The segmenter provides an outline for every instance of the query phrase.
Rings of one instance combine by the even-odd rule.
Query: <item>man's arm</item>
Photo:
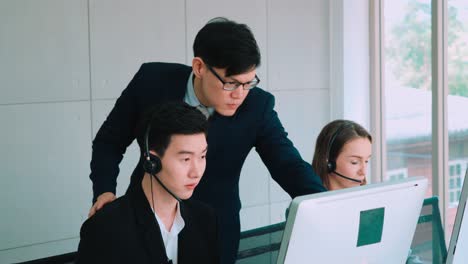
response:
[[[264,111],[256,143],[256,150],[275,181],[292,197],[324,191],[327,191],[323,186],[319,177],[312,169],[311,165],[303,160],[298,151],[287,137],[287,133],[283,127],[278,117],[277,113],[273,110],[274,106],[274,97],[268,93],[268,98],[263,107]]]
[[[90,179],[93,181],[93,201],[94,203],[100,194],[107,193],[115,194],[116,190],[116,181],[119,171],[119,165],[127,148],[135,138],[135,128],[137,121],[137,101],[134,94],[137,86],[139,85],[142,73],[141,68],[117,100],[115,105],[105,121],[99,130],[93,142]]]

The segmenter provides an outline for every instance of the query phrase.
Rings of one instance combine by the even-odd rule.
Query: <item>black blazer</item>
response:
[[[81,238],[77,256],[77,263],[164,263],[168,261],[159,226],[151,208],[142,190],[141,184],[137,184],[129,190],[127,194],[114,201],[100,210],[83,224],[80,234]],[[213,210],[205,205],[195,201],[188,200],[180,203],[180,209],[185,225],[178,237],[178,263],[219,263],[218,251],[216,218]]]
[[[231,260],[235,259],[240,231],[239,213],[241,206],[239,195],[239,178],[243,164],[249,152],[255,148],[275,181],[293,197],[301,195],[325,191],[320,179],[313,171],[311,165],[303,160],[297,150],[289,139],[274,109],[274,96],[259,88],[253,88],[235,114],[230,117],[223,116],[215,112],[209,120],[207,163],[204,175],[194,192],[193,197],[210,205],[216,210],[220,225],[220,234],[223,245],[222,259],[227,254],[231,254]],[[116,192],[116,180],[119,170],[118,166],[128,145],[136,138],[142,147],[142,135],[136,135],[136,127],[144,112],[153,105],[166,101],[183,100],[186,91],[188,79],[192,69],[186,65],[166,63],[147,63],[142,65],[128,86],[122,93],[108,117],[99,130],[93,142],[93,148],[90,177],[93,182],[94,200],[103,192]],[[138,164],[132,176],[131,184],[140,182],[139,175],[143,175],[141,165]]]

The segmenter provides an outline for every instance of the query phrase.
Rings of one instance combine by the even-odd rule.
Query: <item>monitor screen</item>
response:
[[[278,263],[392,263],[405,263],[423,203],[425,193],[427,186],[427,179],[420,177],[412,177],[406,179],[363,186],[297,197],[291,202],[289,213],[278,257]]]
[[[467,169],[460,197],[455,220],[454,226],[449,246],[447,258],[447,264],[455,264],[468,263],[468,215],[466,207],[467,200],[468,194],[468,180],[467,182],[468,169]]]

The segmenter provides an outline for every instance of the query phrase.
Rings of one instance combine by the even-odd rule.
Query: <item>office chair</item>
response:
[[[73,264],[75,259],[76,259],[77,252],[70,252],[72,253],[67,253],[65,254],[48,257],[30,261],[18,263],[16,264]]]
[[[241,232],[240,237],[239,250],[236,263],[239,264],[247,264],[251,263],[260,264],[266,263],[270,264],[276,262],[281,241],[286,222],[282,222],[254,229]]]
[[[438,203],[438,197],[435,196],[425,199],[423,205],[411,246],[411,252],[408,258],[407,264],[428,263],[440,264],[445,263],[447,255],[447,249],[444,236],[444,231],[442,225]]]

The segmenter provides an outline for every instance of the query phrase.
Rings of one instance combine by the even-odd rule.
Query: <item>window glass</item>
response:
[[[385,127],[387,157],[387,180],[392,171],[402,170],[406,171],[405,177],[422,176],[429,178],[429,183],[426,196],[432,196],[432,129],[431,125],[432,115],[431,60],[431,0],[393,0],[384,2],[384,26],[385,41],[384,62],[385,97],[386,116],[384,117]]]
[[[468,1],[464,0],[448,0],[448,38],[447,65],[449,95],[447,99],[448,113],[449,157],[450,171],[450,175],[456,181],[456,185],[453,190],[454,194],[454,199],[448,203],[446,218],[447,223],[446,234],[448,238],[452,231],[457,208],[463,182],[468,161],[468,117],[467,113],[468,107]]]

